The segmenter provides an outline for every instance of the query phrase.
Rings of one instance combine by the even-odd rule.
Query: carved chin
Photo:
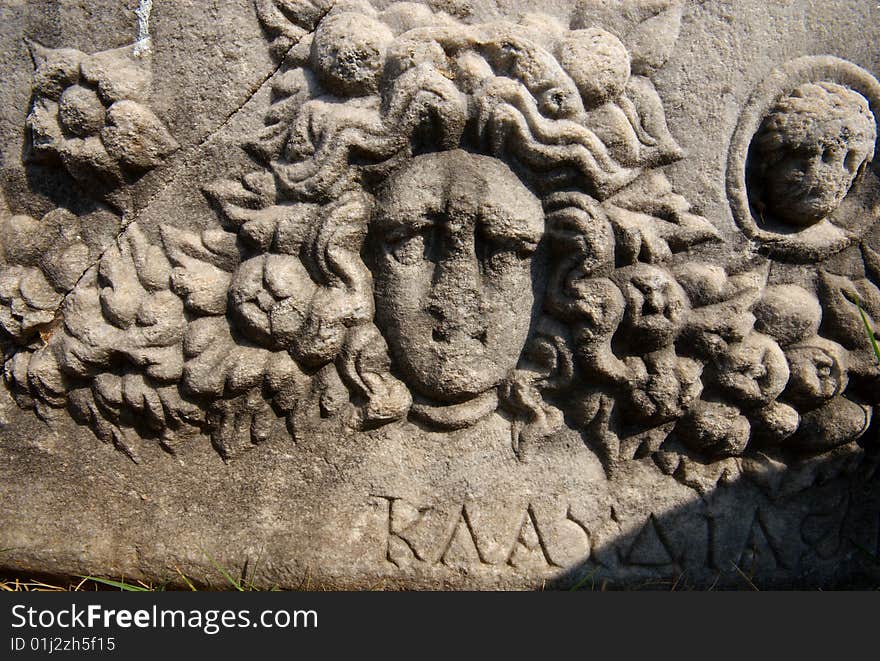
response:
[[[819,222],[829,215],[837,206],[837,199],[827,199],[823,197],[806,196],[791,200],[790,204],[777,210],[779,215],[792,224],[803,226],[808,226]]]
[[[779,196],[773,206],[774,211],[782,218],[795,225],[804,226],[809,226],[819,222],[832,213],[839,205],[845,195],[832,192],[817,194],[799,187],[795,190],[789,190]]]
[[[430,347],[416,353],[410,353],[402,366],[406,381],[420,394],[433,400],[447,402],[460,402],[480,394],[498,385],[507,373],[507,369],[501,367],[493,360],[477,353],[460,353],[435,344]]]

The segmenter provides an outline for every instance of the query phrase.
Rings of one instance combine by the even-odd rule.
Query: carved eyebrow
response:
[[[408,226],[430,214],[432,205],[430,200],[423,199],[414,201],[407,201],[396,199],[381,201],[371,221],[377,228],[383,231],[392,231],[399,226]]]
[[[497,218],[481,216],[478,223],[478,232],[487,239],[495,241],[513,241],[528,245],[537,245],[544,234],[543,226],[539,226],[524,218],[506,218],[502,220]]]

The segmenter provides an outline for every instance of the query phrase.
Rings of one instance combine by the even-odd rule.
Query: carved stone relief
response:
[[[764,543],[778,572],[792,568],[775,528],[773,503],[874,465],[880,373],[870,340],[880,318],[880,183],[875,159],[880,86],[872,72],[832,55],[802,57],[780,63],[746,98],[727,150],[726,193],[735,228],[682,196],[668,167],[689,159],[672,134],[658,80],[675,49],[686,2],[581,2],[567,18],[534,13],[491,20],[444,12],[433,4],[256,0],[254,8],[276,63],[259,132],[236,138],[249,157],[245,169],[196,182],[190,195],[204,195],[214,214],[196,222],[152,222],[133,205],[137,182],[152,171],[159,177],[181,147],[150,106],[157,79],[145,42],[92,54],[28,42],[34,62],[26,160],[68,176],[91,210],[81,214],[62,206],[38,219],[2,208],[3,269],[0,278],[5,382],[17,405],[55,427],[72,418],[137,463],[157,445],[173,458],[193,439],[207,439],[231,469],[249,449],[279,443],[306,465],[311,440],[327,430],[368,443],[398,434],[453,439],[497,435],[517,466],[544,466],[570,439],[602,469],[580,477],[599,488],[602,515],[564,499],[545,509],[533,499],[482,520],[478,510],[501,511],[467,491],[438,505],[434,497],[391,490],[364,495],[386,537],[382,561],[417,572],[475,564],[488,571],[559,571],[590,557],[613,573],[687,565],[690,557],[662,517],[639,518],[614,503],[617,480],[632,480],[645,491],[653,482],[700,503],[701,536],[717,540],[731,532],[709,533],[718,491],[746,483],[751,498],[769,498],[736,543],[701,553],[700,566],[717,567],[734,546],[741,565]]]
[[[758,243],[761,250],[776,257],[801,263],[817,263],[857,241],[878,219],[869,201],[876,192],[876,165],[872,165],[877,137],[877,122],[874,112],[880,99],[880,85],[872,74],[853,64],[831,56],[808,56],[786,63],[773,72],[755,91],[743,112],[731,148],[728,175],[728,190],[736,219],[745,234]]]

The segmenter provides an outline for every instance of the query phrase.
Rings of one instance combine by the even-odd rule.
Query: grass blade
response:
[[[751,579],[735,562],[731,564],[741,577],[745,580],[752,590],[757,592],[761,590],[757,587]]]
[[[595,582],[594,577],[598,568],[595,567],[588,572],[574,585],[569,588],[569,591],[581,591],[589,581],[591,585],[591,589],[595,589]]]
[[[176,570],[185,583],[191,591],[198,591],[194,584],[190,580],[180,569],[179,567],[175,567]]]
[[[139,592],[147,592],[151,591],[149,588],[137,585],[133,585],[122,582],[97,577],[85,576],[80,576],[80,578],[113,587],[117,588],[122,591]]]
[[[856,304],[865,328],[878,364],[880,364],[880,347],[865,313],[858,301]]]
[[[220,564],[215,561],[213,557],[206,553],[206,555],[211,563],[215,568],[237,591],[244,592],[245,590],[242,586],[239,581],[235,580]]]

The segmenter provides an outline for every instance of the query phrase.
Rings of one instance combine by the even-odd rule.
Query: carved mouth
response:
[[[802,181],[798,181],[788,187],[786,194],[788,199],[799,203],[803,206],[808,207],[817,211],[821,211],[829,207],[837,204],[843,196],[834,191],[828,191],[818,184],[808,185]]]

